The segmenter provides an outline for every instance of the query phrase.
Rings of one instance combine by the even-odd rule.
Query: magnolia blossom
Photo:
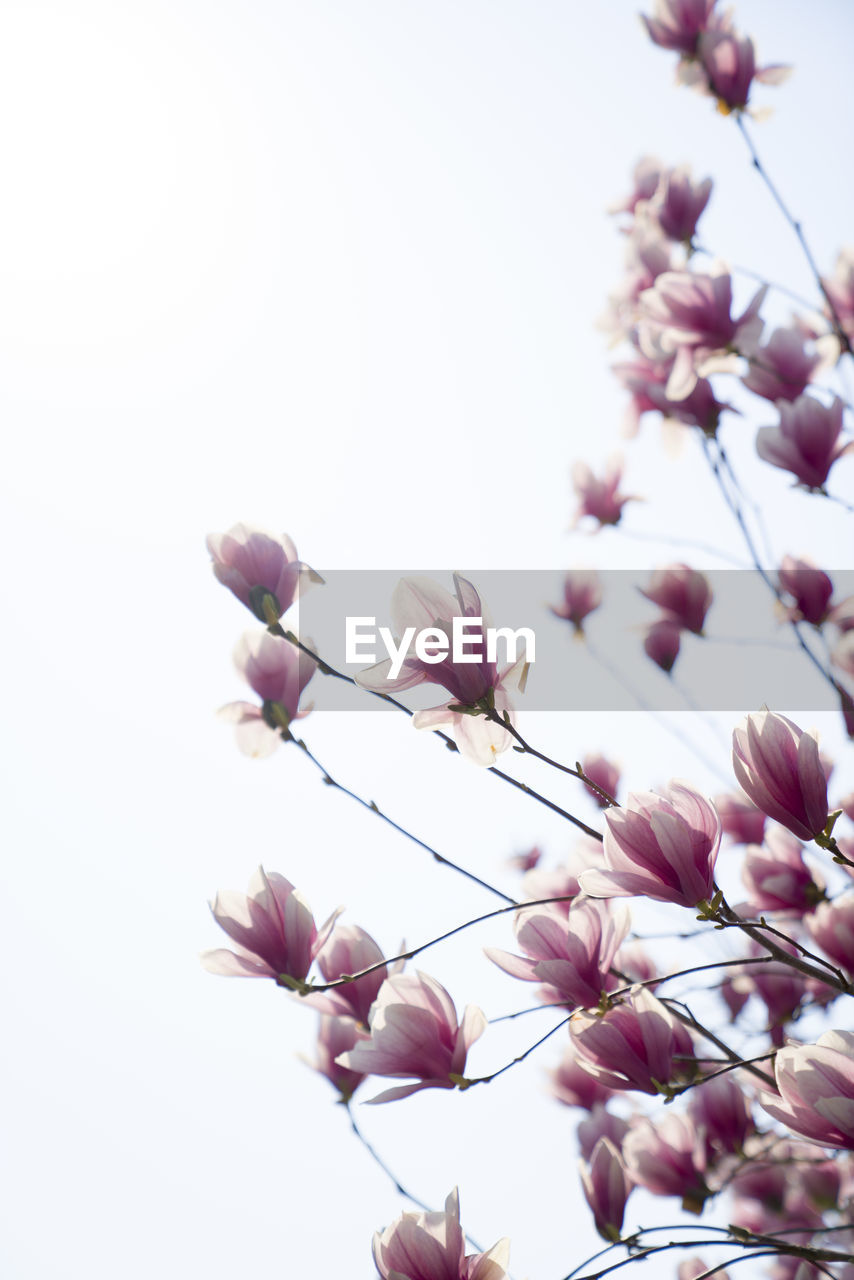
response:
[[[849,892],[829,902],[824,902],[819,905],[813,916],[807,920],[807,927],[813,939],[831,960],[845,970],[847,974],[854,976],[854,894]]]
[[[770,85],[780,85],[790,74],[790,67],[776,64],[757,69],[753,40],[748,37],[740,37],[731,30],[710,30],[701,34],[697,46],[700,73],[687,79],[697,87],[717,98],[719,109],[725,114],[734,111],[744,111],[747,106],[752,85],[754,80]]]
[[[760,1096],[761,1105],[772,1116],[794,1132],[820,1145],[854,1150],[854,1031],[833,1030],[823,1034],[814,1045],[787,1046],[776,1054],[774,1069],[778,1094],[764,1093]]]
[[[658,605],[663,612],[665,619],[697,635],[702,635],[705,618],[713,599],[713,594],[705,575],[683,563],[677,563],[654,572],[647,588],[640,591],[644,597]]]
[[[758,1147],[758,1138],[748,1138],[745,1153],[748,1158],[734,1171],[732,1179],[733,1188],[740,1199],[753,1200],[764,1207],[778,1211],[782,1208],[787,1186],[787,1169],[783,1162],[790,1153],[790,1144],[784,1140],[773,1148],[775,1158],[771,1163],[761,1160],[762,1151]]]
[[[802,395],[790,404],[780,401],[777,406],[780,416],[779,425],[759,428],[756,439],[756,449],[762,459],[795,475],[799,484],[813,490],[823,490],[833,464],[854,449],[854,442],[842,443],[839,439],[843,424],[843,402],[836,396],[829,407],[808,395]]]
[[[382,1280],[506,1280],[510,1246],[508,1239],[502,1239],[486,1252],[465,1256],[465,1237],[460,1224],[458,1190],[454,1189],[446,1199],[444,1212],[405,1212],[381,1233],[377,1231],[373,1240],[373,1258]]]
[[[541,901],[548,898],[568,899],[550,903],[549,910],[568,916],[571,900],[581,892],[578,877],[583,869],[601,864],[601,842],[589,836],[583,836],[578,839],[562,866],[555,868],[538,867],[525,874],[522,881],[519,898],[528,901]]]
[[[357,926],[337,925],[316,957],[325,983],[335,982],[344,976],[354,974],[369,968],[374,970],[365,976],[323,992],[312,993],[305,997],[305,1002],[325,1014],[351,1018],[364,1025],[368,1024],[370,1010],[388,973],[380,947],[366,931]],[[352,1045],[342,1046],[341,1052]]]
[[[699,36],[713,24],[721,23],[721,18],[713,14],[718,0],[656,0],[653,17],[640,16],[652,41],[660,47],[677,52],[689,58],[696,54]]]
[[[710,1193],[704,1178],[705,1162],[702,1140],[689,1115],[672,1113],[653,1122],[648,1119],[639,1119],[630,1129],[623,1143],[623,1153],[628,1171],[633,1180],[656,1195],[679,1195],[686,1211],[699,1213],[705,1200]]]
[[[655,359],[638,352],[632,361],[615,364],[611,367],[620,382],[632,397],[626,420],[626,435],[637,435],[641,416],[651,411],[660,412],[666,421],[686,426],[696,426],[712,437],[716,434],[722,411],[738,412],[729,403],[718,400],[708,379],[698,377],[687,395],[677,399],[668,396],[667,387],[675,361],[675,355],[668,355],[662,359]]]
[[[540,847],[536,845],[526,850],[513,855],[507,860],[507,865],[524,873],[536,868],[540,862],[542,857],[542,851]]]
[[[722,1157],[742,1152],[748,1136],[754,1129],[749,1107],[743,1089],[730,1073],[712,1077],[690,1092],[687,1111],[705,1150],[705,1163],[713,1163]]]
[[[820,626],[828,616],[829,606],[833,591],[833,585],[829,576],[806,557],[797,558],[787,555],[783,559],[778,575],[781,590],[794,599],[794,604],[786,613],[790,620],[803,620],[815,626]]]
[[[622,946],[615,957],[615,968],[632,983],[643,983],[653,990],[657,984],[655,980],[661,976],[659,971],[649,955],[643,942],[638,938]]]
[[[644,205],[644,214],[637,218],[626,238],[625,247],[625,269],[618,287],[609,293],[607,309],[597,322],[597,326],[610,335],[612,341],[627,338],[632,341],[638,315],[638,300],[645,291],[652,287],[662,273],[673,270],[678,264],[674,262],[674,246],[662,233],[660,228]]]
[[[785,963],[770,962],[745,966],[740,977],[740,984],[749,992],[755,994],[765,1006],[768,1014],[767,1030],[774,1045],[780,1048],[785,1042],[787,1026],[799,1012],[802,1003],[808,992],[807,979]],[[748,958],[764,958],[766,954],[760,944],[751,940],[747,949]],[[795,944],[780,939],[777,944],[790,955],[796,956],[798,952]],[[825,991],[831,989],[822,984]]]
[[[741,844],[762,844],[766,815],[750,800],[742,792],[732,792],[714,796],[714,803],[721,821],[723,831],[733,842]]]
[[[628,501],[633,500],[631,495],[625,495],[620,492],[623,468],[621,458],[615,457],[608,462],[602,479],[597,478],[587,464],[581,461],[575,462],[572,469],[572,482],[579,499],[579,508],[573,523],[577,523],[586,516],[591,516],[601,526],[618,524],[622,515],[622,509]]]
[[[750,354],[755,348],[763,326],[758,312],[767,291],[767,285],[759,289],[743,313],[737,318],[732,318],[732,284],[730,274],[723,272],[711,275],[687,271],[667,271],[658,276],[654,286],[641,294],[638,336],[641,349],[649,357],[676,355],[666,387],[668,397],[677,400],[689,395],[699,377],[718,370],[730,370],[733,356]]]
[[[539,997],[549,1003],[596,1008],[603,993],[614,989],[618,982],[609,972],[617,951],[630,926],[629,911],[601,903],[583,899],[572,902],[567,918],[545,906],[517,912],[514,927],[518,943],[526,953],[525,958],[493,948],[485,948],[488,958],[510,975],[526,981],[540,981],[546,984]]]
[[[827,782],[814,732],[805,733],[786,717],[766,710],[748,716],[733,733],[733,770],[743,790],[765,814],[779,822],[800,839],[808,841],[823,831],[828,819]]]
[[[608,1139],[619,1149],[629,1129],[629,1122],[621,1117],[607,1110],[605,1105],[597,1103],[583,1120],[577,1124],[576,1134],[582,1159],[589,1160],[598,1142],[603,1138]]]
[[[586,617],[600,606],[602,599],[601,581],[596,570],[583,570],[577,569],[566,574],[563,586],[564,600],[562,604],[551,609],[553,614],[570,622],[576,633],[580,634],[583,630],[583,622]]]
[[[570,1021],[570,1033],[579,1064],[602,1084],[613,1089],[636,1090],[655,1095],[673,1081],[692,1078],[695,1072],[694,1051],[690,1034],[657,998],[644,988],[639,988],[628,999],[602,1014],[586,1011],[574,1013]]]
[[[514,742],[510,733],[482,713],[490,706],[500,718],[506,713],[513,719],[513,709],[506,685],[524,683],[525,655],[501,670],[486,652],[485,633],[491,622],[472,582],[454,574],[454,597],[433,581],[422,577],[401,579],[393,594],[391,607],[395,636],[412,638],[428,631],[435,633],[435,660],[427,660],[410,651],[403,661],[399,674],[393,677],[391,658],[360,672],[355,678],[359,686],[383,693],[395,693],[422,683],[438,684],[452,694],[449,702],[415,713],[411,721],[416,728],[450,727],[460,751],[473,762],[488,766]],[[452,640],[454,619],[481,619],[480,635],[474,622],[466,629],[466,661],[454,661]]]
[[[263,622],[270,622],[268,611],[280,618],[308,583],[323,581],[308,565],[298,559],[295,545],[287,534],[279,538],[245,524],[236,524],[226,534],[208,534],[207,546],[212,558],[215,577]]]
[[[232,891],[219,891],[211,907],[215,920],[237,945],[237,950],[218,949],[202,953],[202,964],[211,972],[227,976],[277,977],[284,974],[299,980],[305,978],[314,959],[326,941],[340,911],[333,913],[318,931],[308,904],[291,883],[277,873],[267,873],[260,866],[250,879],[248,895]]]
[[[549,1072],[552,1092],[556,1099],[565,1105],[579,1107],[590,1113],[595,1107],[606,1103],[613,1094],[613,1090],[602,1084],[580,1065],[572,1046],[568,1045],[557,1068]]]
[[[583,871],[578,881],[583,891],[594,897],[641,896],[691,907],[711,899],[715,893],[714,869],[721,838],[720,820],[712,803],[686,783],[672,782],[660,795],[650,792],[629,794],[627,806],[607,809],[603,815],[607,825],[603,845],[605,868]]]
[[[604,1136],[596,1143],[588,1162],[579,1161],[580,1176],[585,1199],[593,1212],[596,1229],[603,1238],[612,1242],[620,1239],[625,1208],[633,1183],[620,1152],[611,1140]]]
[[[680,626],[669,618],[661,618],[647,627],[643,643],[645,653],[665,674],[671,671],[679,654],[681,646]]]
[[[757,912],[778,911],[794,912],[800,915],[813,909],[823,896],[824,886],[804,862],[803,847],[798,839],[781,827],[773,827],[766,833],[764,845],[748,845],[742,867],[742,879],[748,891],[748,901],[752,910]]]
[[[644,156],[635,165],[633,171],[633,188],[628,197],[612,206],[608,212],[616,214],[625,212],[633,214],[641,201],[648,201],[655,194],[663,169],[662,162],[655,157]]]
[[[281,730],[309,713],[312,704],[300,708],[300,696],[316,670],[316,662],[291,643],[268,632],[244,634],[234,650],[234,662],[241,674],[253,690],[262,700],[262,707],[242,701],[228,704],[218,711],[219,717],[236,725],[238,747],[247,755],[261,757],[269,755],[281,741]]]
[[[758,346],[751,360],[749,372],[742,380],[744,385],[755,394],[774,402],[779,400],[794,401],[803,393],[823,359],[818,352],[807,353],[804,334],[796,327],[775,329],[763,346]]]
[[[663,172],[653,198],[646,208],[647,215],[654,218],[656,223],[667,238],[674,241],[690,244],[700,217],[708,203],[713,185],[710,177],[694,184],[690,169],[685,165]]]
[[[468,1005],[459,1025],[455,1007],[447,991],[434,979],[420,972],[415,974],[390,977],[382,985],[369,1017],[370,1039],[337,1058],[338,1064],[356,1071],[389,1077],[417,1077],[417,1082],[387,1090],[369,1101],[377,1103],[403,1098],[426,1087],[453,1088],[458,1082],[450,1077],[463,1075],[468,1049],[485,1031],[486,1019],[479,1008]]]
[[[610,796],[614,798],[620,779],[620,771],[619,767],[600,753],[589,753],[583,758],[582,769],[586,777]],[[602,808],[608,807],[609,802],[589,785],[588,790],[597,804]]]
[[[314,1060],[303,1057],[304,1061],[320,1074],[326,1077],[338,1092],[342,1101],[348,1102],[365,1078],[365,1074],[349,1070],[337,1063],[336,1059],[343,1053],[367,1038],[367,1034],[352,1018],[321,1015],[316,1044],[316,1056]]]

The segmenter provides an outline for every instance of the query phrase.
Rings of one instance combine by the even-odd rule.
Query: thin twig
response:
[[[827,306],[833,329],[843,351],[852,354],[851,342],[845,330],[833,300],[826,287],[804,233],[801,222],[795,219],[763,164],[758,154],[755,144],[747,129],[742,113],[735,113],[736,124],[748,148],[753,166],[762,179],[783,216],[791,227],[801,247],[817,286]]]

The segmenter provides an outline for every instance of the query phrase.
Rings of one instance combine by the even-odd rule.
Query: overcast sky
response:
[[[632,164],[646,152],[716,179],[701,238],[710,251],[819,300],[796,244],[752,170],[736,129],[699,96],[674,88],[672,57],[648,45],[632,3],[522,0],[150,0],[6,1],[0,16],[0,172],[0,362],[6,438],[2,485],[7,613],[5,916],[7,1159],[5,1274],[13,1279],[372,1275],[370,1237],[406,1206],[348,1131],[331,1089],[295,1058],[312,1050],[314,1016],[267,983],[213,978],[196,957],[223,940],[205,905],[219,887],[243,889],[259,862],[294,881],[322,919],[340,904],[388,950],[438,934],[492,904],[329,789],[291,749],[262,762],[242,758],[215,708],[244,694],[229,655],[251,617],[212,579],[203,537],[242,521],[288,532],[315,569],[562,570],[570,565],[653,566],[680,556],[672,544],[570,534],[570,462],[625,451],[629,532],[698,538],[740,555],[738,536],[703,472],[693,439],[674,460],[651,422],[635,442],[620,441],[625,398],[607,369],[613,357],[595,323],[622,271],[620,234],[605,208],[629,190]],[[403,1182],[437,1206],[458,1182],[464,1222],[484,1246],[511,1235],[513,1276],[557,1280],[598,1246],[578,1193],[573,1117],[546,1097],[543,1074],[559,1052],[547,1048],[488,1088],[356,1109],[360,1124]],[[379,802],[438,848],[513,891],[507,857],[539,840],[556,866],[571,845],[564,827],[391,715],[322,712],[304,723],[306,739],[337,778]],[[791,82],[755,94],[775,115],[755,129],[763,154],[828,271],[840,246],[852,240],[850,55],[854,12],[844,0],[739,0],[736,21],[756,39],[760,62],[793,62]],[[529,737],[570,761],[600,747],[622,760],[629,786],[648,788],[676,774],[714,791],[722,782],[659,723],[643,717],[569,713],[526,720]],[[839,569],[851,558],[842,512],[798,494],[753,456],[753,431],[770,413],[727,425],[727,445],[767,516],[776,555],[811,551]],[[526,997],[482,958],[481,946],[511,944],[506,925],[426,954],[423,968],[492,1017],[522,1006]],[[532,1018],[490,1029],[472,1062],[491,1071],[528,1044]],[[726,776],[728,732],[743,706],[708,722],[678,721]],[[851,770],[834,721],[826,722],[830,751]],[[766,314],[785,321],[789,305],[776,296]],[[852,461],[837,470],[850,495]],[[698,567],[720,562],[685,548]]]

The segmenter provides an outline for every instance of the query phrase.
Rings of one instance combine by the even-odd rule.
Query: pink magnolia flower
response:
[[[710,177],[696,183],[692,182],[690,168],[685,165],[664,171],[654,195],[647,208],[648,215],[654,218],[661,230],[668,239],[690,245],[700,217],[708,204],[713,184]]]
[[[672,1082],[693,1078],[695,1072],[694,1051],[690,1034],[648,990],[640,988],[629,998],[602,1015],[591,1011],[573,1013],[570,1022],[570,1033],[579,1064],[602,1084],[616,1090],[637,1090],[654,1095]]]
[[[746,109],[754,80],[770,85],[778,85],[788,77],[791,68],[776,64],[757,69],[753,41],[748,37],[741,37],[729,30],[705,31],[699,38],[697,50],[705,83],[697,84],[717,99],[719,109],[725,114]]]
[[[687,1111],[705,1150],[705,1163],[712,1164],[724,1157],[742,1152],[748,1135],[754,1128],[744,1091],[730,1073],[711,1078],[690,1092]]]
[[[723,832],[737,844],[762,844],[766,817],[741,791],[716,795],[713,800],[721,821]]]
[[[270,607],[279,619],[287,610],[307,583],[323,581],[308,565],[298,559],[295,544],[286,534],[279,538],[245,524],[236,524],[226,534],[208,534],[207,546],[213,560],[213,570],[217,579],[263,622],[270,622],[264,607],[265,598],[273,597]]]
[[[680,627],[698,635],[702,635],[705,618],[713,599],[713,594],[705,575],[681,562],[653,572],[649,586],[640,594],[660,607],[666,619]]]
[[[680,1196],[685,1211],[699,1213],[710,1192],[704,1178],[705,1162],[702,1140],[688,1114],[671,1114],[653,1124],[648,1118],[639,1119],[630,1129],[623,1143],[623,1153],[630,1176],[637,1183],[657,1195]]]
[[[807,922],[809,933],[829,959],[846,971],[847,975],[854,976],[854,894],[849,892],[830,902],[822,902]]]
[[[268,632],[244,634],[234,651],[235,665],[252,689],[262,700],[262,707],[242,701],[225,705],[218,713],[219,717],[236,725],[238,746],[246,754],[256,757],[268,756],[281,741],[281,730],[310,712],[311,704],[300,709],[299,703],[303,691],[316,671],[316,663],[289,641]]]
[[[411,720],[415,728],[450,727],[461,753],[477,764],[491,766],[498,754],[508,749],[514,742],[509,732],[480,712],[490,706],[502,718],[505,712],[513,719],[513,707],[506,687],[509,682],[523,683],[525,666],[524,654],[515,663],[500,670],[488,654],[485,633],[491,622],[473,584],[456,573],[454,577],[454,597],[433,581],[422,577],[401,579],[392,596],[392,620],[399,644],[431,631],[430,656],[420,657],[417,649],[406,656],[397,675],[392,675],[392,658],[361,671],[355,678],[359,686],[384,693],[398,692],[422,683],[438,684],[451,694],[451,700],[434,708],[417,711]],[[454,619],[472,619],[465,627],[465,661],[453,661]]]
[[[634,213],[639,203],[651,199],[657,188],[663,169],[661,162],[656,157],[644,156],[636,164],[633,170],[633,190],[624,200],[618,202],[609,209],[609,213]]]
[[[733,732],[733,770],[743,790],[765,814],[780,823],[801,840],[810,840],[823,831],[828,819],[827,783],[814,733],[805,733],[784,716],[765,710],[748,716]]]
[[[596,570],[583,570],[577,569],[566,573],[563,586],[564,600],[562,604],[550,609],[553,614],[570,622],[577,634],[583,633],[583,620],[600,606],[602,599],[601,581]]]
[[[635,223],[626,239],[624,274],[618,288],[609,294],[607,310],[597,324],[614,339],[627,338],[632,340],[637,319],[637,303],[644,291],[652,287],[660,275],[674,268],[674,248],[672,242],[666,239],[654,218],[643,205],[644,213]]]
[[[749,966],[744,970],[741,980],[745,988],[756,995],[766,1008],[768,1016],[767,1030],[774,1045],[779,1047],[784,1044],[788,1025],[798,1013],[808,991],[806,978],[784,963],[770,962],[766,964]],[[763,958],[766,954],[758,943],[751,941],[748,947],[748,953],[751,958]],[[779,940],[781,948],[793,956],[797,954],[797,949],[793,943]]]
[[[641,896],[691,907],[715,896],[714,869],[721,838],[720,820],[712,803],[686,783],[672,782],[660,795],[650,792],[630,794],[627,805],[606,810],[604,816],[607,825],[603,845],[605,868],[583,871],[579,879],[582,891],[594,897]]]
[[[619,973],[624,974],[630,982],[647,984],[652,991],[657,984],[653,980],[661,976],[641,940],[635,939],[621,947],[616,956],[614,966]]]
[[[764,1234],[785,1232],[785,1239],[793,1244],[808,1244],[813,1233],[823,1225],[821,1215],[810,1206],[800,1186],[784,1178],[781,1197],[778,1201],[737,1198],[734,1205],[731,1220],[736,1226],[755,1233]],[[808,1280],[807,1276],[799,1268],[781,1270],[777,1265],[773,1273],[774,1280]],[[787,1144],[781,1143],[781,1148],[775,1148],[779,1159],[792,1158],[795,1152],[787,1152]],[[736,1187],[740,1189],[741,1179],[737,1178]],[[814,1159],[818,1149],[812,1148]]]
[[[656,0],[654,17],[640,16],[653,43],[665,49],[677,52],[687,57],[695,57],[699,36],[715,22],[714,10],[718,0]]]
[[[316,1056],[314,1060],[302,1059],[320,1074],[326,1077],[338,1092],[342,1101],[348,1102],[365,1078],[364,1074],[349,1070],[335,1062],[337,1057],[367,1038],[367,1033],[350,1017],[320,1016],[316,1047]]]
[[[687,396],[677,399],[668,397],[667,386],[676,359],[672,354],[661,360],[651,358],[638,351],[634,361],[614,364],[611,369],[632,398],[626,421],[626,434],[637,435],[641,415],[651,411],[662,413],[665,420],[687,426],[696,426],[709,435],[716,434],[722,411],[738,412],[728,403],[718,400],[707,378],[698,378]]]
[[[508,865],[519,871],[526,872],[530,871],[536,868],[542,859],[542,851],[539,846],[531,846],[528,850],[513,855],[508,861]]]
[[[759,289],[743,313],[737,318],[732,318],[732,283],[729,273],[710,275],[687,271],[669,271],[659,275],[654,286],[643,293],[639,299],[640,317],[638,336],[641,349],[649,357],[676,356],[666,387],[667,396],[678,401],[691,393],[698,378],[714,371],[729,370],[732,366],[731,355],[750,355],[755,348],[763,326],[758,312],[767,291],[767,285]]]
[[[643,644],[645,653],[665,674],[671,672],[680,651],[681,641],[679,625],[669,618],[662,618],[647,627]]]
[[[751,992],[749,983],[744,976],[731,969],[719,985],[719,993],[728,1009],[731,1023],[735,1023],[739,1015],[750,998]]]
[[[603,992],[615,989],[617,981],[609,972],[616,953],[630,926],[628,910],[611,909],[610,904],[581,899],[572,903],[567,918],[546,906],[523,910],[516,914],[514,927],[518,943],[526,954],[523,958],[495,948],[484,949],[488,958],[510,975],[526,981],[539,981],[546,984],[539,994],[545,1002],[577,1007],[597,1007]]]
[[[568,1045],[558,1067],[550,1072],[551,1090],[556,1099],[567,1106],[580,1107],[589,1112],[595,1107],[604,1105],[613,1094],[613,1090],[602,1084],[578,1063],[574,1050]]]
[[[794,401],[804,392],[822,359],[819,353],[809,354],[806,349],[804,334],[796,327],[775,329],[764,345],[758,347],[750,362],[749,373],[742,379],[743,385],[756,394],[773,402],[780,400]]]
[[[463,1075],[468,1049],[485,1031],[486,1019],[479,1008],[468,1005],[458,1026],[455,1007],[447,991],[434,979],[420,972],[415,974],[390,977],[383,984],[369,1014],[370,1039],[339,1057],[338,1062],[349,1069],[381,1076],[418,1078],[416,1082],[387,1090],[369,1101],[378,1103],[402,1098],[425,1088],[454,1088],[457,1082],[450,1077]]]
[[[748,845],[742,867],[742,879],[748,891],[748,901],[752,910],[756,912],[779,911],[794,912],[799,915],[813,910],[824,895],[824,886],[813,874],[804,861],[802,844],[791,833],[780,827],[773,827],[766,833],[764,845]]]
[[[509,1240],[503,1239],[486,1252],[465,1256],[465,1237],[460,1225],[458,1190],[454,1189],[446,1199],[444,1212],[405,1212],[381,1233],[375,1233],[373,1241],[373,1258],[380,1276],[385,1280],[506,1280],[509,1261]]]
[[[790,619],[802,620],[819,627],[828,617],[828,609],[834,586],[829,576],[806,557],[797,558],[787,555],[783,559],[778,575],[781,590],[793,598],[794,602],[787,615]]]
[[[587,515],[597,521],[600,527],[619,524],[623,507],[634,498],[619,492],[623,469],[621,457],[614,457],[608,463],[602,479],[597,478],[587,464],[581,461],[575,462],[572,469],[572,482],[579,499],[579,508],[573,524],[576,524]]]
[[[318,931],[306,901],[288,880],[277,873],[267,873],[260,866],[250,879],[248,896],[234,891],[219,891],[211,907],[215,920],[237,945],[237,950],[218,949],[203,953],[201,959],[205,969],[221,975],[277,978],[282,974],[301,980],[305,978],[314,959],[328,937],[340,910],[333,913]]]
[[[787,1046],[777,1053],[774,1066],[778,1094],[762,1093],[759,1102],[767,1112],[794,1132],[820,1145],[854,1150],[854,1031],[833,1030],[823,1034],[814,1045]]]
[[[560,898],[568,900],[561,902],[555,902],[550,906],[552,911],[568,915],[571,899],[579,895],[578,873],[581,865],[589,865],[588,861],[575,865],[571,862],[557,868],[547,868],[537,867],[527,872],[523,878],[519,896],[521,900],[538,901],[549,898]]]
[[[755,1146],[755,1140],[748,1139],[747,1149],[745,1153],[748,1157],[733,1174],[732,1185],[740,1199],[754,1200],[765,1208],[778,1213],[782,1210],[787,1184],[786,1166],[781,1162],[790,1154],[787,1142],[781,1142],[781,1148],[774,1146],[775,1160],[770,1163],[761,1160]]]
[[[837,257],[833,275],[822,280],[843,330],[854,341],[854,247],[848,246],[840,251]]]
[[[583,758],[582,767],[584,774],[597,786],[614,798],[620,779],[620,771],[619,767],[600,753],[589,753]],[[608,807],[608,802],[589,786],[588,790],[597,804],[601,808]]]
[[[576,1131],[580,1153],[583,1159],[589,1160],[596,1145],[603,1138],[609,1139],[616,1147],[620,1148],[629,1128],[628,1121],[608,1111],[605,1105],[598,1103],[593,1106],[588,1116],[578,1123]],[[608,1091],[608,1096],[613,1097],[614,1091]]]
[[[314,992],[305,997],[305,1002],[325,1014],[351,1018],[366,1026],[371,1008],[388,973],[380,947],[368,933],[358,926],[335,926],[331,935],[316,956],[325,983],[334,982],[346,975],[355,974],[376,965],[381,965],[363,977],[325,992]],[[341,1052],[353,1046],[342,1046]]]
[[[777,406],[780,416],[779,425],[760,427],[756,439],[756,450],[762,459],[781,469],[787,470],[796,476],[798,483],[812,490],[823,490],[831,468],[840,458],[854,450],[854,442],[843,444],[839,439],[843,424],[843,403],[837,396],[829,407],[808,395],[802,395],[790,404],[780,401]]]
[[[596,1230],[606,1240],[613,1242],[620,1239],[626,1204],[633,1185],[620,1151],[606,1136],[599,1140],[593,1150],[588,1163],[583,1160],[579,1161],[579,1169],[584,1196],[593,1213]]]

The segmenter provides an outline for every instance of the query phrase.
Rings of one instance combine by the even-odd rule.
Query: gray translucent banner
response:
[[[535,636],[535,658],[529,669],[524,694],[507,686],[518,710],[595,711],[698,709],[743,712],[767,705],[770,709],[816,711],[839,708],[839,696],[818,666],[850,689],[851,679],[830,664],[828,653],[840,636],[833,624],[825,624],[822,635],[810,624],[800,623],[800,636],[815,656],[815,663],[806,656],[772,591],[756,572],[736,570],[708,571],[704,574],[714,595],[701,636],[682,631],[680,652],[668,676],[644,652],[644,637],[663,611],[640,594],[652,580],[650,571],[597,571],[603,603],[584,620],[583,636],[576,634],[571,623],[553,614],[551,607],[562,607],[564,574],[558,571],[488,571],[463,571],[463,576],[475,586],[493,627],[529,628]],[[453,596],[453,574],[450,570],[402,572],[324,571],[325,585],[311,587],[284,621],[329,664],[352,677],[371,664],[368,659],[348,663],[346,648],[348,619],[376,619],[376,626],[394,630],[390,600],[401,578],[431,579]],[[319,710],[384,710],[382,701],[339,680],[315,677],[307,694]],[[414,710],[447,702],[449,695],[438,684],[425,682],[395,696]],[[854,593],[854,571],[833,571],[833,604]],[[373,651],[377,662],[389,656],[380,637],[371,645],[372,626],[364,621],[359,624],[362,653]],[[499,668],[506,666],[503,645],[498,640]]]

